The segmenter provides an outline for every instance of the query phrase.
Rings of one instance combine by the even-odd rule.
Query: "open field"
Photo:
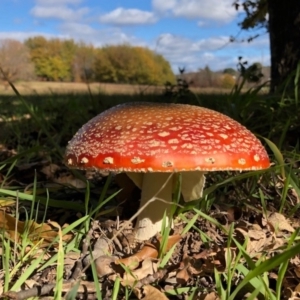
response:
[[[69,94],[88,93],[89,88],[93,94],[104,93],[109,95],[112,94],[124,94],[128,95],[143,94],[158,94],[163,92],[165,88],[157,86],[133,85],[122,84],[100,83],[92,83],[88,84],[84,83],[60,82],[45,82],[34,81],[30,82],[19,82],[15,83],[15,86],[22,95],[43,94]],[[196,93],[224,93],[228,93],[231,91],[228,89],[204,88],[193,88],[192,91]],[[14,93],[12,89],[9,86],[2,83],[0,86],[0,95],[13,95]]]

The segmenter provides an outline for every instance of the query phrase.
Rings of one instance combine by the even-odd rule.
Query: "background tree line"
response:
[[[81,42],[77,43],[71,39],[66,40],[56,39],[47,39],[41,36],[29,38],[22,43],[18,41],[10,39],[5,39],[0,41],[0,65],[5,74],[5,77],[12,81],[19,80],[26,80],[35,79],[47,81],[68,81],[79,82],[94,81],[118,83],[161,85],[168,81],[174,83],[175,81],[175,76],[168,61],[162,56],[146,48],[126,45],[110,46],[99,48]],[[4,77],[1,73],[0,79]]]
[[[114,83],[164,85],[167,81],[171,84],[175,84],[176,80],[169,63],[163,56],[156,53],[147,48],[127,45],[109,46],[98,48],[81,42],[77,43],[73,40],[50,39],[40,36],[29,38],[22,43],[18,41],[10,39],[0,40],[0,66],[6,75],[0,74],[0,79],[5,77],[12,81],[21,80],[59,81],[78,82],[89,82],[94,81]],[[239,72],[231,68],[214,72],[208,66],[195,72],[184,73],[177,76],[177,79],[182,78],[188,83],[190,87],[201,87],[232,88],[236,83],[239,77],[244,72]],[[265,74],[263,80],[267,80],[269,76]]]

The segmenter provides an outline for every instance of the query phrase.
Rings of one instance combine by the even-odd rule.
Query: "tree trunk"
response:
[[[278,92],[284,85],[285,81],[292,72],[296,69],[297,65],[300,61],[300,0],[290,0],[286,1],[280,0],[268,0],[269,24],[271,58],[271,84],[270,93]]]

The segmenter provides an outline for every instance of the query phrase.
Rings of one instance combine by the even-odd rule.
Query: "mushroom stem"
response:
[[[127,172],[128,177],[142,190],[140,207],[141,211],[138,217],[136,225],[136,232],[135,237],[139,240],[146,240],[152,237],[161,230],[162,223],[165,212],[166,212],[166,224],[170,224],[172,227],[172,216],[170,216],[170,210],[172,202],[172,194],[176,178],[175,174],[154,172],[152,173],[141,173]],[[199,171],[189,171],[185,172],[182,172],[182,180],[181,191],[183,198],[186,202],[198,199],[202,197],[202,193],[205,181],[205,172]]]
[[[134,181],[136,185],[140,187],[142,191],[140,208],[143,208],[138,217],[135,230],[136,230],[135,237],[138,240],[146,240],[152,237],[159,232],[160,232],[165,212],[166,212],[166,224],[172,225],[172,216],[170,216],[170,210],[172,202],[173,180],[173,174],[167,173],[151,173],[141,174],[128,172],[127,175]]]

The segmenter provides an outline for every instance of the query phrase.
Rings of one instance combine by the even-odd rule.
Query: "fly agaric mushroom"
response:
[[[105,111],[92,119],[82,127],[68,144],[65,157],[67,165],[72,168],[104,170],[114,172],[125,172],[142,190],[140,207],[143,207],[150,199],[151,201],[139,215],[136,225],[136,239],[141,240],[147,240],[160,231],[163,217],[166,211],[167,221],[171,224],[171,220],[169,215],[172,199],[173,183],[174,174],[178,172],[182,173],[182,194],[185,201],[195,200],[201,198],[205,179],[204,174],[209,171],[232,170],[256,170],[268,168],[270,164],[268,156],[260,141],[249,131],[236,121],[218,112],[201,107],[181,104],[153,103],[138,102],[119,105]]]

